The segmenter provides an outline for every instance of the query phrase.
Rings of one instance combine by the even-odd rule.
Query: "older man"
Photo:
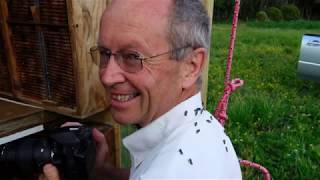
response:
[[[114,120],[122,124],[135,124],[141,128],[123,140],[124,145],[130,151],[132,163],[130,171],[116,169],[102,163],[103,153],[106,146],[100,132],[94,131],[94,137],[98,143],[97,165],[101,179],[199,179],[241,179],[240,167],[233,147],[223,128],[202,105],[200,92],[201,82],[201,72],[206,60],[209,43],[209,18],[200,0],[113,0],[111,5],[107,8],[102,17],[98,46],[92,49],[92,53],[99,53],[100,59],[100,78],[110,95],[111,103],[111,112]],[[50,180],[58,179],[57,172],[53,166],[48,165],[44,167],[45,177]]]

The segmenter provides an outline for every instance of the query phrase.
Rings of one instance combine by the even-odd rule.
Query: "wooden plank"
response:
[[[12,45],[10,40],[11,36],[11,33],[9,29],[8,24],[6,23],[8,19],[8,12],[6,0],[0,0],[0,16],[2,23],[1,28],[0,26],[3,36],[4,46],[6,53],[6,54],[8,61],[8,66],[9,74],[11,78],[11,84],[12,88],[11,88],[14,95],[21,95],[20,89],[21,85],[19,80],[16,65],[16,59],[13,50]]]
[[[209,43],[208,56],[208,57],[205,65],[203,69],[202,78],[203,82],[202,83],[202,99],[205,106],[207,101],[208,81],[208,73],[209,69],[210,55],[210,45]],[[214,0],[203,0],[203,2],[208,12],[210,19],[210,43],[211,41],[211,36],[212,22],[213,14]]]
[[[8,60],[7,60],[5,51],[4,47],[4,43],[1,29],[2,25],[2,21],[0,20],[0,93],[9,94],[11,93],[11,84],[8,67]],[[1,19],[1,16],[0,18]]]
[[[55,112],[63,115],[70,116],[77,118],[83,118],[80,116],[75,115],[77,114],[75,109],[62,106],[59,106],[55,103],[57,102],[47,101],[42,101],[41,105],[39,102],[41,102],[40,101],[30,97],[24,96],[23,97],[19,97],[19,100],[26,102],[35,106],[40,106],[49,111]]]
[[[32,106],[19,104],[12,101],[7,100],[3,98],[0,98],[0,122],[3,123],[11,120],[20,118],[43,111],[43,109]]]
[[[67,1],[68,13],[69,26],[71,37],[71,43],[74,61],[74,71],[76,82],[77,110],[77,114],[84,118],[85,117],[104,110],[108,105],[108,101],[105,94],[106,92],[99,79],[99,66],[91,59],[90,50],[92,46],[96,45],[99,31],[100,18],[109,1],[110,0],[95,0],[94,3],[90,0],[71,0]]]
[[[61,116],[57,114],[44,111],[42,108],[38,107],[9,100],[0,97],[0,137],[2,137],[13,134],[20,131],[36,126],[42,124],[55,120],[61,117]]]

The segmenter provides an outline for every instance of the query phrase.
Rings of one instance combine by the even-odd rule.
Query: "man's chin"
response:
[[[122,125],[131,125],[139,123],[135,121],[133,117],[128,115],[129,114],[117,112],[112,112],[111,110],[111,114],[112,116],[114,121]]]

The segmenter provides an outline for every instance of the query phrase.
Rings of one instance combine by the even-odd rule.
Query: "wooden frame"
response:
[[[10,13],[8,10],[8,5],[6,0],[0,0],[2,31],[4,35],[4,40],[8,61],[8,68],[10,73],[12,88],[12,93],[14,97],[19,99],[24,102],[43,107],[47,110],[82,119],[102,111],[108,107],[108,101],[106,98],[106,92],[100,82],[98,72],[98,66],[91,58],[89,51],[92,46],[96,44],[98,36],[101,15],[108,4],[111,0],[97,0],[93,4],[91,0],[57,0],[48,3],[59,3],[65,1],[67,14],[66,14],[68,22],[66,28],[69,35],[72,60],[73,67],[68,69],[71,82],[66,83],[66,80],[63,81],[67,90],[71,86],[75,95],[74,97],[61,97],[60,99],[72,98],[73,104],[69,106],[47,97],[45,99],[42,91],[47,87],[42,83],[38,83],[39,86],[36,98],[32,95],[24,93],[26,84],[23,80],[21,73],[25,70],[21,67],[21,58],[17,57],[17,46],[14,41],[16,33],[14,32],[15,28],[10,21]],[[31,13],[34,19],[26,25],[29,22],[19,22],[21,27],[26,26],[36,29],[36,33],[41,31],[50,26],[54,26],[54,22],[42,22],[40,16],[40,11],[41,5],[36,6],[30,6]],[[41,76],[37,81],[45,79],[46,73],[39,73],[36,76]],[[64,78],[63,76],[51,74],[51,78],[59,79]],[[59,95],[60,88],[53,91],[58,96],[66,96],[64,95]],[[37,62],[39,66],[43,62]],[[60,64],[63,65],[62,61],[60,59]],[[49,49],[45,51],[51,53]],[[50,67],[50,65],[45,65]]]

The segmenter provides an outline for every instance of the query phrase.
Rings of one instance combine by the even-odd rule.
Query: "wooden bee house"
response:
[[[98,74],[98,65],[91,58],[89,51],[90,47],[96,44],[98,36],[100,18],[109,1],[107,0],[24,0],[0,0],[1,15],[0,58],[0,95],[4,95],[19,99],[24,102],[40,106],[48,110],[73,117],[84,118],[96,113],[104,110],[108,105],[105,94],[106,92],[100,82]]]

